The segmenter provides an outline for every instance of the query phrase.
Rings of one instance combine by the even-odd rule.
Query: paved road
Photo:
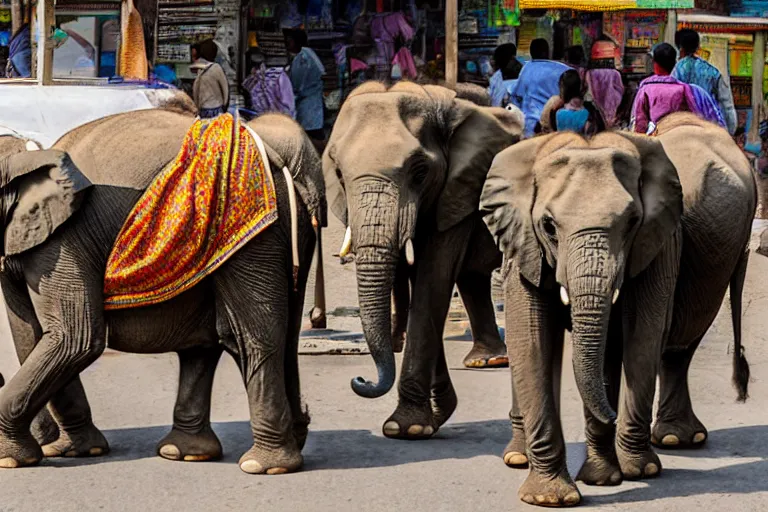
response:
[[[154,445],[169,428],[176,387],[177,363],[171,355],[147,356],[108,353],[82,375],[93,409],[96,423],[105,433],[114,451],[102,458],[45,460],[38,468],[0,471],[0,511],[166,510],[367,511],[420,510],[520,510],[528,507],[517,500],[517,490],[526,473],[505,468],[499,456],[509,437],[507,413],[511,401],[508,370],[470,371],[460,367],[468,342],[449,341],[446,348],[460,402],[455,415],[433,440],[418,442],[395,441],[382,438],[379,427],[396,405],[394,393],[374,401],[356,397],[349,388],[350,377],[374,375],[368,356],[303,356],[301,362],[303,390],[313,418],[305,453],[306,467],[300,474],[254,477],[241,472],[235,462],[251,445],[245,392],[233,361],[225,355],[216,378],[213,403],[214,426],[224,445],[225,459],[218,463],[177,463],[154,457]],[[731,336],[728,308],[724,309],[693,361],[691,383],[696,412],[710,429],[709,445],[702,450],[686,453],[662,452],[663,472],[659,479],[611,488],[580,487],[585,497],[583,509],[620,510],[764,510],[768,491],[768,347],[765,342],[768,304],[768,260],[753,254],[746,287],[745,342],[754,377],[749,403],[737,405],[730,381],[730,357],[727,352]],[[577,472],[584,455],[581,408],[570,365],[564,369],[563,419],[571,473]],[[352,269],[340,269],[329,258],[329,307],[349,305],[355,293]],[[15,368],[4,318],[0,317],[0,369],[9,377]],[[341,239],[336,224],[327,238],[335,244]],[[329,243],[328,254],[338,248]]]

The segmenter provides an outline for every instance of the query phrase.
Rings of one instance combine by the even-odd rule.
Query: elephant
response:
[[[513,378],[513,437],[505,452],[505,461],[531,466],[518,497],[530,504],[552,506],[579,504],[582,496],[566,469],[565,446],[558,415],[564,330],[571,330],[575,381],[585,407],[587,457],[576,478],[589,485],[618,485],[622,480],[655,477],[663,468],[650,443],[668,447],[701,446],[708,433],[693,411],[686,377],[693,354],[715,317],[729,285],[735,338],[734,379],[741,400],[746,399],[749,370],[741,344],[741,298],[748,257],[748,245],[756,203],[756,188],[748,163],[726,131],[684,112],[663,118],[655,138],[622,132],[602,133],[589,141],[573,133],[552,134],[520,142],[496,156],[483,189],[480,206],[486,222],[504,255],[506,333]],[[657,373],[660,379],[660,406],[652,432],[651,423]],[[622,367],[625,381],[620,409],[619,401]]]
[[[388,393],[395,381],[394,341],[398,345],[407,329],[397,409],[383,425],[383,434],[392,438],[425,439],[433,435],[455,410],[457,399],[448,372],[441,337],[456,282],[468,312],[475,343],[464,364],[506,357],[506,348],[499,335],[491,295],[491,272],[500,264],[501,256],[477,210],[482,185],[494,154],[520,139],[523,123],[521,111],[479,106],[444,87],[401,82],[388,89],[382,83],[368,82],[355,89],[343,105],[322,157],[329,207],[348,228],[340,255],[354,252],[363,331],[377,369],[378,381],[374,383],[359,376],[350,382],[355,394],[372,399]],[[391,291],[394,298],[395,320],[393,329]]]
[[[241,370],[250,406],[253,446],[239,460],[243,472],[275,474],[298,470],[303,462],[301,451],[308,432],[309,414],[301,399],[298,366],[298,343],[305,290],[315,242],[313,223],[325,225],[326,207],[320,157],[298,124],[282,115],[264,115],[247,124],[262,137],[273,174],[277,199],[278,219],[197,284],[170,300],[137,308],[105,310],[102,293],[107,257],[126,217],[156,175],[175,157],[195,117],[178,111],[157,109],[124,113],[99,119],[68,132],[48,150],[26,151],[20,145],[0,159],[4,229],[3,264],[0,282],[21,367],[0,392],[0,468],[36,465],[43,456],[93,456],[107,453],[110,445],[94,424],[79,374],[108,348],[126,352],[145,353],[177,352],[180,363],[180,382],[171,431],[158,443],[158,455],[171,460],[200,461],[221,458],[222,447],[209,422],[213,374],[223,350],[231,354]],[[30,423],[46,404],[61,433],[41,447],[30,433]],[[297,214],[292,219],[289,197],[289,181],[280,170],[284,166],[293,176]],[[298,275],[292,267],[292,221],[296,223]]]

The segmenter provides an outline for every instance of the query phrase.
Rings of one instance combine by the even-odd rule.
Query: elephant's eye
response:
[[[557,229],[553,218],[547,215],[542,218],[542,227],[545,233],[548,237],[554,241],[556,241],[557,235]]]
[[[418,165],[413,168],[412,175],[412,179],[415,185],[419,185],[423,184],[427,176],[428,170],[426,165]]]

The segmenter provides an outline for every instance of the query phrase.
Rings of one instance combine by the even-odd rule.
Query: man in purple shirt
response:
[[[541,116],[542,110],[551,97],[559,95],[559,81],[561,74],[572,68],[562,63],[549,60],[549,43],[544,39],[536,39],[531,43],[530,52],[532,61],[525,64],[519,76],[517,83],[510,92],[510,98],[512,103],[522,110],[525,116],[525,136],[530,137],[534,135],[534,129]]]

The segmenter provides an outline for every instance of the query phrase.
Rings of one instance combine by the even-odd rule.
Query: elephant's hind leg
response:
[[[659,373],[660,395],[657,418],[653,428],[652,442],[656,446],[664,448],[690,448],[703,446],[708,436],[706,428],[694,413],[688,386],[688,371],[694,354],[703,336],[701,336],[690,346],[683,350],[667,351],[663,354]]]
[[[463,360],[464,366],[470,368],[490,368],[507,367],[509,363],[507,348],[499,333],[492,296],[491,276],[494,269],[501,265],[500,254],[487,228],[481,224],[474,229],[469,243],[462,270],[457,280],[457,284],[468,315],[474,342],[473,347]]]
[[[254,439],[254,446],[240,458],[239,465],[244,472],[255,474],[279,474],[298,470],[304,462],[293,432],[293,417],[286,389],[285,349],[289,317],[289,270],[286,263],[290,261],[290,255],[278,254],[285,245],[276,229],[270,228],[260,235],[256,243],[250,243],[229,260],[215,275],[217,315],[225,315],[233,338],[250,405],[251,427]]]
[[[222,345],[192,347],[179,352],[180,371],[179,388],[174,411],[173,429],[157,444],[158,455],[169,460],[188,461],[205,461],[221,459],[222,453],[221,443],[211,427],[210,420],[211,397],[214,374],[223,349]]]

